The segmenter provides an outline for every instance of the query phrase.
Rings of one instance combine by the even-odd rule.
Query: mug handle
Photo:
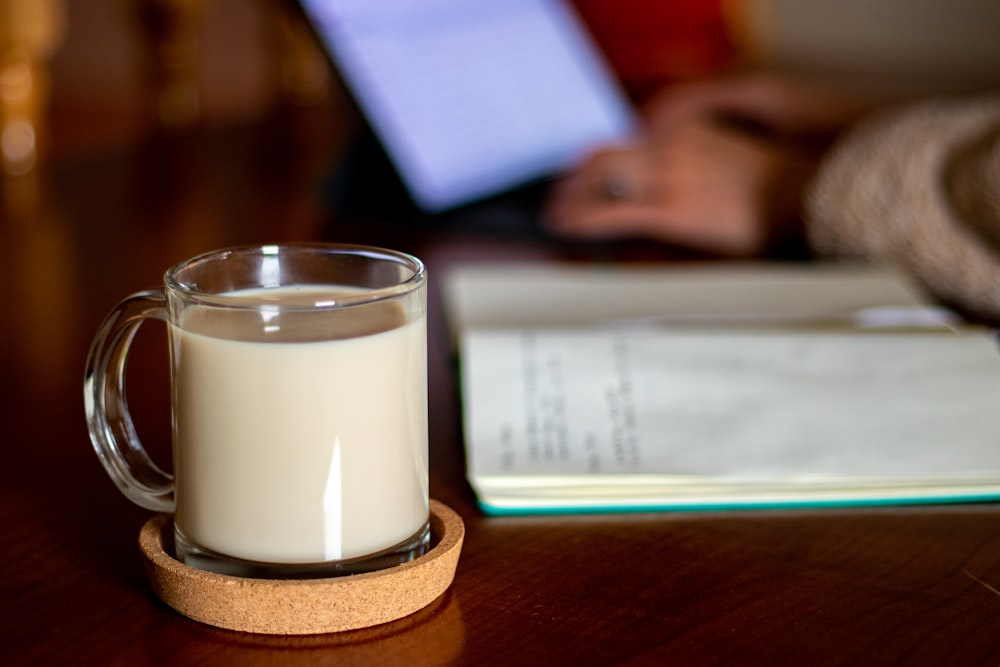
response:
[[[96,453],[108,474],[125,496],[142,507],[160,512],[173,512],[175,507],[173,476],[165,472],[152,461],[140,442],[126,401],[125,372],[130,345],[140,325],[149,318],[167,322],[166,300],[163,289],[151,289],[131,295],[114,307],[105,319],[94,338],[87,360],[84,381],[84,403],[89,434]]]

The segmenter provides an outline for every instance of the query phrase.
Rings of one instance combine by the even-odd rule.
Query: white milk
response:
[[[424,316],[407,324],[398,303],[370,306],[373,317],[360,323],[361,331],[340,331],[341,340],[304,342],[319,335],[329,337],[329,327],[322,324],[323,334],[314,334],[316,321],[309,319],[308,331],[281,320],[292,342],[259,342],[231,340],[191,332],[248,327],[221,321],[217,314],[185,321],[185,330],[172,329],[176,525],[186,538],[200,546],[235,558],[276,563],[309,563],[351,558],[387,549],[416,535],[428,519],[427,477],[426,333]],[[258,320],[251,328],[260,329],[261,313],[250,314]]]

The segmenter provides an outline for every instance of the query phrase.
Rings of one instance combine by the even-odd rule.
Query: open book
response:
[[[972,501],[1000,498],[1000,362],[992,332],[962,327],[950,313],[929,306],[912,286],[895,274],[851,267],[747,265],[626,268],[487,265],[459,267],[445,277],[445,303],[459,350],[469,480],[485,512],[506,513],[781,507]]]

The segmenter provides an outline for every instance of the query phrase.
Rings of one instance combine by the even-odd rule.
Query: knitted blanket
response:
[[[808,242],[818,255],[885,263],[911,275],[939,300],[974,319],[1000,324],[1000,96],[951,100],[933,100],[879,114],[850,131],[832,148],[807,190],[804,215]]]

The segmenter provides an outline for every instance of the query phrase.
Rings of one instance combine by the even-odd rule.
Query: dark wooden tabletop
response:
[[[307,637],[255,636],[208,627],[183,617],[155,598],[145,578],[136,538],[149,513],[127,502],[106,476],[88,442],[82,406],[82,369],[91,337],[108,309],[126,294],[158,283],[168,265],[204,250],[237,243],[318,239],[376,243],[416,252],[428,262],[431,282],[451,260],[492,256],[581,261],[587,253],[535,241],[478,234],[407,232],[377,221],[341,222],[324,207],[322,192],[340,141],[336,136],[302,136],[303,126],[264,123],[196,131],[185,137],[96,152],[50,163],[37,178],[6,183],[0,215],[0,369],[3,448],[0,494],[0,664],[233,665],[547,665],[581,664],[998,665],[1000,658],[1000,508],[990,504],[820,511],[623,514],[488,519],[478,511],[465,479],[456,368],[437,294],[432,287],[430,345],[431,495],[459,512],[468,530],[454,583],[434,604],[410,617],[374,629]],[[137,426],[148,447],[169,464],[170,437],[165,332],[155,322],[142,328],[129,367],[128,391]]]

